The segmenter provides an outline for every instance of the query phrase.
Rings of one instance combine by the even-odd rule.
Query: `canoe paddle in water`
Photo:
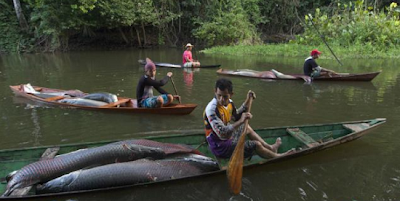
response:
[[[179,94],[178,93],[174,82],[172,77],[171,75],[170,79],[174,89],[176,95],[179,96]],[[178,100],[181,105],[181,99],[179,98]]]
[[[227,170],[227,176],[231,192],[236,195],[240,193],[242,185],[243,164],[244,156],[244,147],[246,136],[247,129],[248,125],[248,119],[246,119],[244,123],[244,129],[240,137],[233,153],[230,159]],[[253,99],[254,99],[254,94],[250,92],[248,110],[247,112],[250,112]]]

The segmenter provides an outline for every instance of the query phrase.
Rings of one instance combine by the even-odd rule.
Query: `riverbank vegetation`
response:
[[[312,49],[318,48],[324,52],[324,57],[333,57],[324,41],[329,45],[334,52],[342,58],[400,58],[400,37],[400,19],[399,21],[400,8],[397,3],[393,3],[381,10],[367,4],[363,1],[358,1],[345,4],[338,3],[334,9],[322,11],[318,8],[314,11],[315,15],[307,14],[302,22],[305,31],[286,44],[269,44],[250,46],[245,46],[241,45],[232,47],[226,46],[213,47],[213,48],[204,50],[205,53],[218,53],[225,54],[246,55],[250,54],[257,55],[288,56],[307,56],[308,52]]]
[[[158,46],[181,47],[188,42],[194,43],[198,46],[215,47],[214,49],[208,49],[204,52],[211,52],[215,51],[230,54],[283,54],[292,56],[314,47],[322,47],[322,41],[310,21],[314,22],[325,39],[340,54],[341,49],[353,49],[356,54],[363,56],[365,51],[378,55],[398,55],[396,51],[390,52],[400,44],[399,38],[394,36],[399,35],[398,14],[398,8],[388,0],[360,1],[338,0],[334,1],[320,0],[307,0],[303,1],[295,0],[273,0],[269,1],[255,0],[219,0],[215,1],[193,0],[174,1],[170,0],[76,0],[67,1],[59,0],[13,0],[15,1],[0,1],[0,52],[42,52],[65,51],[88,48],[103,48],[146,47]],[[312,19],[303,18],[311,13]]]

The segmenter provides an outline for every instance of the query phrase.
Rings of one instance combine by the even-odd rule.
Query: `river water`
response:
[[[248,78],[230,77],[234,84],[234,94],[233,99],[237,106],[243,102],[249,89],[256,92],[257,98],[253,103],[250,124],[254,128],[338,122],[384,117],[388,119],[386,124],[358,140],[310,155],[268,166],[252,169],[244,172],[242,193],[238,196],[231,196],[227,190],[226,177],[222,176],[196,181],[189,181],[184,185],[166,185],[145,191],[110,192],[101,194],[69,197],[64,200],[160,200],[160,196],[165,200],[352,200],[400,200],[400,182],[399,147],[400,139],[398,123],[400,119],[400,60],[343,60],[343,67],[333,60],[321,58],[317,61],[322,66],[341,72],[352,72],[356,73],[378,71],[383,72],[371,82],[316,82],[309,85],[299,81],[267,81]],[[214,83],[218,76],[215,69],[202,69],[190,70],[157,68],[157,77],[161,78],[171,70],[179,94],[184,103],[197,103],[198,107],[190,115],[180,116],[171,116],[109,113],[52,107],[40,106],[14,96],[8,86],[29,83],[38,86],[65,89],[79,89],[85,92],[93,92],[104,91],[127,97],[135,97],[136,84],[143,73],[143,67],[136,60],[147,57],[159,62],[180,63],[182,51],[177,49],[154,49],[138,50],[134,49],[119,51],[89,51],[48,54],[1,55],[0,68],[0,149],[6,149],[58,144],[65,144],[117,139],[126,139],[144,135],[149,132],[203,129],[202,113],[206,105],[213,97]],[[210,55],[194,52],[194,56],[204,64],[220,64],[226,69],[278,70],[284,73],[301,73],[304,58]],[[164,89],[174,94],[173,86],[169,83]]]

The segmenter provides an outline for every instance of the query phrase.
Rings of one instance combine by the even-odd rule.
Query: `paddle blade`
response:
[[[236,195],[240,193],[242,184],[243,167],[244,155],[244,148],[245,144],[246,136],[245,134],[247,129],[246,129],[248,125],[248,120],[246,120],[245,124],[245,128],[242,134],[239,139],[234,151],[230,159],[227,170],[227,175],[230,188],[231,192]]]
[[[244,128],[242,133],[238,141],[234,151],[230,159],[227,170],[227,175],[230,188],[231,192],[236,195],[240,193],[242,185],[243,166],[244,154],[244,149],[245,145],[246,135],[248,124],[248,118],[244,123]],[[250,112],[253,98],[254,98],[254,94],[253,91],[250,95],[250,97],[248,105],[248,112]]]
[[[240,193],[242,184],[243,167],[244,151],[244,143],[238,143],[238,145],[234,151],[229,163],[227,170],[227,175],[230,189],[232,193],[236,195]]]

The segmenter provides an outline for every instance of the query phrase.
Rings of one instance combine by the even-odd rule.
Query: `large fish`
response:
[[[170,159],[155,160],[142,159],[135,161],[110,164],[89,169],[79,170],[52,180],[42,185],[38,185],[36,189],[38,193],[53,193],[86,190],[119,186],[168,180],[197,175],[208,172],[218,170],[218,164],[211,159],[203,156],[203,158],[199,158],[196,156],[192,155],[183,157]]]
[[[78,90],[68,90],[56,92],[41,92],[37,91],[32,87],[30,83],[20,86],[22,87],[22,91],[26,93],[29,93],[42,98],[48,98],[57,96],[74,97],[80,97],[85,95],[82,91]]]
[[[105,102],[93,100],[81,98],[65,98],[60,100],[57,102],[63,103],[75,105],[87,106],[94,107],[98,107],[103,106],[108,104]]]
[[[82,91],[78,90],[66,90],[68,91],[53,92],[37,93],[33,95],[43,98],[47,98],[59,96],[63,96],[68,98],[69,97],[81,97],[85,95]]]
[[[165,143],[142,139],[140,140],[129,140],[117,142],[102,146],[83,150],[62,155],[52,159],[39,161],[30,164],[24,167],[11,177],[10,181],[8,182],[6,191],[2,196],[9,196],[15,189],[22,188],[33,185],[33,184],[42,183],[69,173],[73,171],[89,167],[119,162],[125,162],[150,157],[156,159],[161,159],[170,154],[183,153],[199,153],[198,151],[185,145]]]
[[[87,99],[93,100],[100,101],[104,102],[109,103],[117,102],[118,100],[116,95],[110,93],[104,92],[100,92],[98,93],[94,93],[83,96],[82,98]]]

